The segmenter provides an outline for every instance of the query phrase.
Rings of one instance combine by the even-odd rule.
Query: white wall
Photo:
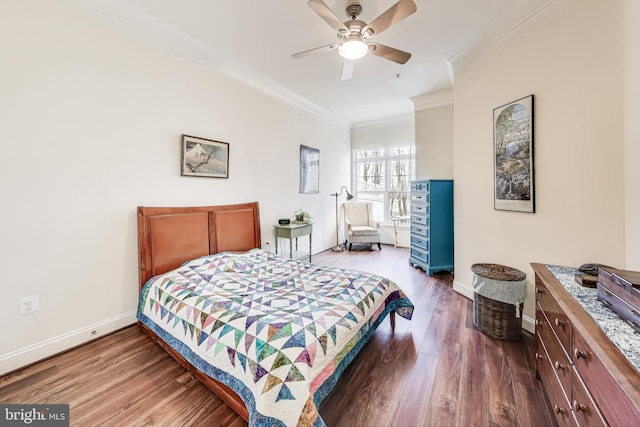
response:
[[[439,107],[416,111],[416,179],[453,179],[453,129],[454,113],[453,104]]]
[[[640,166],[640,109],[640,25],[640,2],[636,0],[625,0],[625,21],[624,80],[625,88],[624,93],[625,117],[624,156],[625,162],[626,244],[626,268],[632,270],[640,270]]]
[[[94,337],[133,322],[137,299],[137,237],[135,209],[137,205],[158,206],[214,205],[258,200],[260,204],[263,248],[269,241],[273,250],[272,224],[302,206],[314,216],[314,252],[326,249],[335,243],[334,200],[329,194],[350,178],[350,130],[344,126],[306,113],[203,66],[188,61],[68,2],[32,0],[0,3],[0,15],[4,16],[0,31],[0,149],[0,193],[3,207],[0,211],[0,253],[3,296],[0,300],[0,374]],[[230,179],[180,177],[180,137],[182,133],[230,142]],[[320,194],[298,194],[299,144],[320,148]],[[39,294],[40,311],[26,316],[18,316],[18,297]]]
[[[513,39],[494,48],[469,68],[456,74],[454,97],[455,258],[455,289],[466,294],[470,293],[472,277],[469,266],[478,262],[495,262],[518,268],[528,274],[529,290],[525,308],[529,329],[534,315],[533,272],[528,263],[537,262],[574,266],[589,262],[598,262],[620,267],[625,266],[625,191],[623,171],[623,0],[601,1],[570,0],[554,13],[533,24]],[[530,94],[535,95],[535,170],[536,214],[495,211],[493,207],[492,109]]]

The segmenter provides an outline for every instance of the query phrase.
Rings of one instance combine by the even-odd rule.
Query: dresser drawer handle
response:
[[[625,287],[625,284],[620,282],[618,278],[613,278],[613,283],[614,283],[620,287]]]
[[[536,294],[544,294],[545,292],[546,291],[542,288],[538,287],[536,287]]]
[[[545,357],[543,356],[537,352],[535,354],[535,358],[538,359],[542,359]]]
[[[558,370],[564,370],[566,369],[566,365],[561,363],[558,361],[556,361],[555,364],[555,369]]]
[[[587,357],[587,353],[579,350],[580,349],[576,348],[574,350],[574,355],[576,359],[584,358],[585,360]]]
[[[613,294],[607,290],[603,289],[602,290],[603,294],[605,294],[607,296],[611,297]]]
[[[632,315],[637,317],[640,316],[640,313],[634,309],[633,308],[629,308],[628,310],[630,313]]]
[[[556,404],[555,406],[554,404],[554,412],[557,414],[561,414],[565,413],[565,409],[560,407]]]
[[[535,320],[535,325],[538,327],[542,327],[543,323],[538,319]]]
[[[610,307],[612,306],[612,303],[608,301],[604,300],[600,300],[605,306]]]
[[[587,412],[587,406],[579,403],[577,402],[579,401],[575,400],[574,399],[572,407],[573,406],[574,411],[578,412],[582,411],[583,412]]]
[[[557,318],[555,320],[555,325],[558,327],[564,326],[565,323],[566,322],[561,320]]]

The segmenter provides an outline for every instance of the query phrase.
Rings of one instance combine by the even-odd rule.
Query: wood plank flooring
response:
[[[345,372],[333,391],[321,405],[320,412],[327,426],[523,426],[553,426],[551,411],[534,376],[534,337],[526,333],[523,342],[499,341],[486,336],[473,326],[472,302],[452,291],[452,275],[444,274],[429,277],[422,271],[408,265],[408,250],[384,245],[382,251],[362,247],[351,252],[324,252],[313,256],[314,263],[373,272],[387,277],[399,284],[416,306],[411,322],[397,316],[395,331],[386,320]],[[70,403],[71,426],[245,426],[245,422],[172,359],[136,327],[132,326],[72,350],[0,378],[0,403]]]

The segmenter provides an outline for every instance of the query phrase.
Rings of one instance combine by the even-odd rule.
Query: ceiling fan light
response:
[[[338,51],[339,55],[346,59],[353,60],[359,59],[363,57],[367,54],[369,50],[369,46],[359,38],[351,38],[344,42],[338,47]]]

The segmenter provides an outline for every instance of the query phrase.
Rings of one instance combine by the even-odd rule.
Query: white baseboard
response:
[[[474,293],[473,288],[469,286],[458,281],[454,280],[453,285],[453,290],[471,300],[475,299],[474,298]],[[522,329],[523,329],[531,333],[535,333],[535,319],[523,314],[522,319]]]
[[[46,340],[0,356],[0,375],[2,375],[82,344],[127,326],[134,324],[136,321],[136,311],[134,310],[76,330]]]

